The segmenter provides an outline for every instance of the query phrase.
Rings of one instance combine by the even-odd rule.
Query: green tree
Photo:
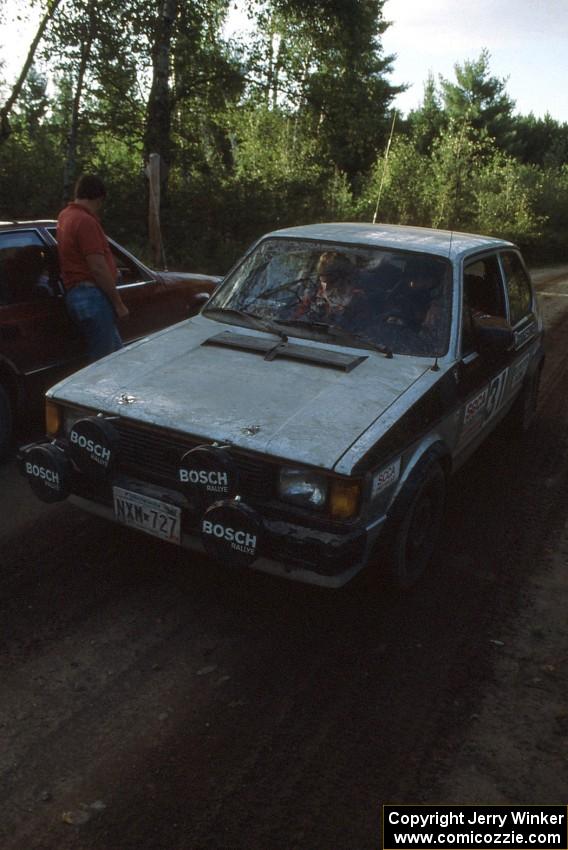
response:
[[[0,143],[10,136],[11,128],[9,118],[12,111],[21,93],[29,71],[33,64],[38,46],[43,38],[49,23],[53,18],[61,0],[48,0],[47,6],[44,14],[40,22],[27,54],[26,60],[9,96],[0,109]]]
[[[436,87],[434,76],[430,73],[425,84],[423,100],[419,108],[410,112],[408,118],[408,124],[412,135],[419,151],[426,153],[430,151],[435,140],[443,131],[447,124],[447,115],[442,107],[440,97]]]
[[[532,163],[547,167],[561,166],[568,163],[568,123],[561,124],[547,114],[542,118],[536,118],[532,113],[527,116],[518,116],[515,120],[517,139],[516,153],[525,163]]]
[[[532,175],[529,170],[510,157],[497,151],[472,178],[472,186],[476,207],[472,220],[473,229],[486,234],[508,238],[526,245],[540,237],[545,218],[537,212],[537,195]]]
[[[47,78],[32,64],[29,70],[19,98],[17,110],[17,118],[12,121],[21,129],[25,128],[30,141],[37,135],[43,123],[49,108],[49,98],[47,92]]]
[[[359,197],[357,205],[357,217],[366,221],[372,221],[376,215],[376,220],[380,222],[423,226],[431,224],[431,213],[428,187],[431,180],[431,159],[420,151],[413,140],[402,135],[397,135],[394,139],[387,157],[386,153],[380,156],[370,174],[370,178]]]
[[[442,95],[444,107],[448,120],[458,123],[465,121],[476,130],[493,138],[500,149],[511,150],[515,140],[513,113],[515,103],[506,93],[506,80],[490,75],[490,53],[484,48],[476,61],[467,60],[462,64],[455,64],[456,82],[441,78]]]
[[[316,15],[312,5],[274,1],[262,5],[257,13],[257,36],[247,54],[251,84],[250,95],[256,103],[260,98],[268,107],[287,106],[298,115],[307,115],[311,122],[312,132],[319,142],[323,155],[352,180],[371,166],[384,143],[389,129],[388,109],[395,94],[402,89],[388,83],[387,74],[391,69],[392,57],[383,55],[380,38],[388,25],[382,18],[383,0],[352,0],[346,3],[320,1],[321,14]]]

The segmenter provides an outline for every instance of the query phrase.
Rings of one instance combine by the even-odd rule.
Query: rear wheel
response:
[[[0,460],[3,460],[7,455],[11,446],[12,441],[13,419],[11,405],[9,397],[4,388],[0,384]]]

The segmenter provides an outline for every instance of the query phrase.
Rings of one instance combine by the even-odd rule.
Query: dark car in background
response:
[[[0,458],[8,453],[15,425],[42,408],[42,398],[46,389],[61,378],[84,365],[85,358],[82,338],[67,316],[58,264],[55,220],[0,222]],[[131,342],[195,314],[199,311],[219,282],[219,278],[200,274],[151,270],[113,240],[109,240],[120,274],[119,291],[130,312],[129,318],[119,323],[124,342]]]

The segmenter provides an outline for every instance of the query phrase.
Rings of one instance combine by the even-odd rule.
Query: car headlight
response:
[[[316,510],[326,509],[334,520],[345,520],[354,517],[359,509],[361,493],[361,481],[356,479],[332,477],[316,470],[287,468],[283,468],[280,472],[278,493],[281,499],[290,503]]]
[[[65,407],[63,410],[63,432],[65,436],[68,436],[73,425],[80,419],[95,415],[92,410],[74,407]]]
[[[326,475],[317,471],[289,468],[283,468],[280,472],[278,491],[281,499],[294,504],[318,510],[323,509],[326,504],[329,486],[329,481]]]
[[[48,397],[45,406],[45,417],[46,433],[48,437],[53,438],[60,436],[67,436],[72,426],[77,420],[88,416],[92,416],[93,412],[85,409],[63,405],[56,401]]]

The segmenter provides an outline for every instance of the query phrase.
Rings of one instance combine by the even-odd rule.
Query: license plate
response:
[[[146,532],[161,539],[177,544],[181,543],[181,509],[174,505],[137,493],[118,487],[113,487],[115,517],[120,523]]]

